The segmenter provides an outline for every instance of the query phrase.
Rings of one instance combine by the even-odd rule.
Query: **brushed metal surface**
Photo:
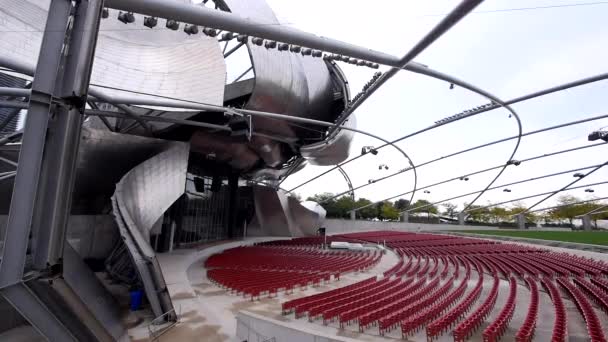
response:
[[[122,214],[130,228],[136,227],[143,238],[147,250],[150,232],[154,225],[168,208],[185,192],[186,177],[189,151],[188,143],[173,142],[167,150],[147,160],[134,168],[125,175],[116,186],[115,195],[119,203]],[[154,252],[145,252],[146,255],[153,256]]]
[[[166,150],[140,164],[127,173],[118,183],[112,201],[113,210],[120,232],[127,247],[132,256],[143,283],[146,294],[154,313],[157,317],[173,309],[172,303],[167,291],[163,275],[155,253],[150,244],[150,232],[163,214],[185,191],[186,177],[189,152],[189,147],[188,143],[173,142]]]
[[[226,75],[226,68],[221,48],[216,39],[200,35],[189,36],[181,30],[173,31],[165,29],[165,19],[159,19],[157,28],[149,29],[143,25],[143,16],[135,13],[135,23],[125,24],[117,20],[118,10],[109,9],[109,18],[102,20],[91,79],[91,83],[100,85],[144,92],[218,105],[222,105]],[[0,50],[5,56],[15,58],[33,65],[37,59],[50,0],[0,0]],[[105,93],[112,95],[125,93],[114,90],[107,89]],[[185,2],[190,0],[179,0]]]
[[[318,228],[322,226],[325,219],[325,213],[322,208],[317,209],[302,205],[296,198],[289,196],[283,191],[276,191],[270,187],[254,185],[253,190],[255,209],[255,215],[247,229],[248,236],[287,236],[292,237],[311,236],[316,234]]]
[[[263,46],[257,46],[250,41],[246,44],[249,50],[255,75],[255,85],[251,96],[246,106],[247,109],[261,110],[326,121],[334,121],[340,112],[333,107],[334,95],[334,85],[332,78],[332,72],[340,88],[348,89],[344,78],[335,72],[336,67],[328,65],[323,59],[274,49],[267,49]],[[303,139],[312,138],[321,138],[322,134],[315,129],[311,129],[290,125],[282,121],[265,118],[254,117],[253,122],[254,129],[263,133]],[[246,17],[254,17],[258,20],[271,25],[280,24],[273,11],[264,0],[223,0],[231,12]],[[315,154],[317,150],[309,149],[307,156],[315,165],[332,165],[347,158],[352,134],[344,134],[333,147],[330,151],[337,156],[328,160],[326,149],[323,156],[316,158]],[[262,143],[252,142],[251,147],[259,153],[262,148]],[[273,161],[272,157],[262,157],[267,164],[272,165]]]

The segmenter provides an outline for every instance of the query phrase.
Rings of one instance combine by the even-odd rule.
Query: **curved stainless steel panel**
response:
[[[318,228],[322,226],[325,218],[325,214],[323,209],[318,210],[312,209],[302,205],[296,198],[289,196],[283,191],[277,191],[269,187],[255,185],[253,189],[255,208],[255,216],[247,230],[247,235],[260,236],[289,236],[293,237],[310,236],[315,235]]]
[[[322,166],[335,165],[347,159],[349,155],[350,147],[351,142],[354,136],[354,132],[347,130],[341,130],[330,140],[300,147],[300,154],[312,165],[318,165]],[[344,124],[344,126],[353,128],[356,127],[356,118],[353,114]]]
[[[247,44],[249,49],[255,74],[255,84],[252,94],[246,107],[252,109],[261,110],[327,121],[334,121],[340,110],[334,108],[334,95],[335,87],[332,79],[333,67],[329,67],[323,59],[274,49],[269,49],[253,44],[250,40]],[[253,121],[254,130],[268,134],[272,134],[303,139],[310,138],[323,139],[323,132],[319,132],[316,128],[310,129],[289,125],[283,121],[255,117]],[[280,24],[273,12],[264,0],[223,0],[231,12],[246,17],[252,17],[269,24]],[[345,135],[338,139],[340,144],[335,144],[330,152],[335,153],[339,157],[331,159],[333,164],[337,160],[341,161],[347,158],[351,135]],[[314,149],[309,149],[307,157],[320,165],[327,165],[328,156],[322,156],[316,159]],[[342,75],[335,75],[336,83],[341,83],[338,87],[347,88]],[[259,150],[254,142],[252,148]]]
[[[174,142],[167,150],[147,160],[134,168],[125,175],[116,186],[116,190],[112,198],[113,210],[120,232],[140,274],[148,298],[154,312],[157,317],[173,309],[172,303],[167,291],[163,276],[154,251],[150,244],[150,232],[155,224],[164,213],[185,191],[186,178],[189,150],[189,145],[185,143]]]
[[[101,21],[101,25],[96,51],[96,55],[91,77],[91,83],[201,102],[218,105],[223,105],[226,68],[221,48],[216,39],[200,35],[189,36],[181,30],[173,31],[165,28],[165,20],[161,19],[153,30],[143,26],[143,16],[135,14],[135,23],[126,25],[117,19],[118,11],[110,9],[108,18]],[[38,55],[50,0],[0,0],[2,11],[0,18],[0,49],[4,55],[35,65]],[[106,88],[106,93],[110,95],[125,93]],[[180,0],[186,3],[190,0]],[[133,94],[133,96],[146,96]]]

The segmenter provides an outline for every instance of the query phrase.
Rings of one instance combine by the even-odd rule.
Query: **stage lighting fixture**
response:
[[[237,41],[241,43],[246,43],[248,39],[248,36],[246,35],[238,35],[237,37]]]
[[[188,35],[197,34],[199,33],[199,29],[198,26],[194,25],[185,25],[184,30],[184,32],[188,34]]]
[[[273,49],[277,47],[277,42],[275,41],[266,41],[265,44],[265,48],[269,49]]]
[[[312,57],[317,57],[315,58],[322,57],[323,54],[322,51],[318,50],[312,50]]]
[[[281,51],[287,51],[289,48],[289,44],[285,43],[280,43],[278,46],[278,50]]]
[[[107,8],[103,8],[101,15],[102,19],[105,19],[109,17],[109,10]]]
[[[258,46],[262,46],[264,42],[264,39],[263,38],[255,37],[251,39],[252,43]]]
[[[232,40],[235,36],[235,34],[231,32],[226,32],[222,34],[221,40],[223,41],[227,41]]]
[[[143,25],[149,28],[153,28],[156,27],[158,23],[158,19],[155,17],[149,17],[148,16],[144,17]]]
[[[303,56],[310,56],[312,53],[312,49],[308,48],[303,48],[301,52]]]
[[[208,28],[204,28],[203,31],[204,34],[210,37],[216,37],[218,35],[218,31],[216,29],[210,28],[206,27]]]
[[[591,141],[595,141],[600,139],[605,141],[608,142],[608,131],[595,131],[588,135],[588,140]]]
[[[455,85],[452,83],[450,83],[450,87],[449,88],[450,90],[454,89]]]
[[[166,22],[166,28],[170,29],[171,30],[175,31],[179,29],[179,25],[181,25],[177,21],[172,19],[168,19]]]
[[[363,148],[362,146],[361,153],[363,155],[368,153],[372,153],[373,155],[377,155],[378,153],[378,151],[372,146],[364,146]]]
[[[118,18],[118,20],[124,23],[124,24],[133,23],[135,20],[134,14],[131,12],[125,12],[119,11]]]
[[[300,53],[302,49],[301,46],[295,45],[291,45],[290,48],[290,52],[296,53]]]

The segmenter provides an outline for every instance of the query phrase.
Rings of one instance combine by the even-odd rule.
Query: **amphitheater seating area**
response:
[[[428,341],[444,336],[452,336],[455,341],[466,341],[476,333],[486,341],[499,341],[508,329],[515,330],[515,341],[530,341],[534,338],[539,315],[539,291],[546,291],[554,305],[548,308],[554,317],[552,336],[546,336],[546,340],[563,341],[568,339],[568,315],[563,300],[572,301],[585,323],[589,341],[606,341],[606,334],[603,330],[598,315],[608,313],[608,263],[565,253],[557,253],[544,249],[494,241],[433,234],[385,231],[349,234],[331,237],[336,240],[383,243],[400,256],[400,261],[377,279],[367,279],[344,288],[284,302],[282,306],[284,314],[295,313],[296,317],[308,316],[310,321],[322,324],[357,325],[360,332],[383,335],[400,329],[403,339],[424,330]],[[515,310],[526,312],[522,324],[510,326]],[[496,307],[497,296],[502,288],[507,301],[500,307]],[[291,246],[297,245],[297,239],[293,239]]]
[[[340,275],[346,272],[361,271],[372,267],[378,263],[382,255],[379,251],[337,251],[320,248],[324,241],[319,238],[301,238],[303,239],[285,240],[233,248],[214,255],[207,259],[205,263],[208,278],[220,286],[226,288],[235,293],[249,297],[253,300],[265,294],[272,296],[283,290],[289,293],[296,288],[328,282],[332,279],[339,279]]]

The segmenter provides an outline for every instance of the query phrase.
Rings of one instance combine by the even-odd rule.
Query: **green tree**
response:
[[[401,198],[396,201],[395,200],[394,207],[400,211],[404,211],[407,207],[408,209],[409,201],[406,199]]]
[[[427,200],[423,199],[419,199],[411,206],[412,212],[417,213],[429,213],[436,214],[438,213],[438,209],[437,207],[433,205]]]
[[[331,199],[335,195],[331,193],[327,192],[326,193],[316,194],[312,196],[307,198],[308,201],[313,201],[321,205],[326,211],[326,217],[331,218],[341,218],[341,213],[337,206],[335,199]]]
[[[364,198],[360,198],[356,201],[355,206],[357,208],[367,206],[367,207],[358,211],[357,214],[358,217],[364,219],[371,219],[375,217],[376,217],[376,210],[375,206],[371,205],[372,203],[371,201]]]
[[[456,214],[457,205],[456,205],[452,203],[445,203],[441,205],[444,207],[444,210],[442,214],[451,218],[453,218],[457,215]]]
[[[381,219],[396,220],[399,218],[399,210],[395,208],[391,202],[387,201],[381,203],[380,214],[379,216]]]
[[[478,205],[471,205],[467,211],[468,217],[471,221],[479,222],[483,222],[485,223],[489,222],[490,216],[489,212],[489,208],[483,208],[482,206]],[[464,206],[466,208],[468,204],[466,202]]]
[[[509,217],[515,219],[514,216],[526,210],[527,206],[520,202],[514,202],[508,212]],[[525,212],[524,216],[527,222],[535,223],[539,221],[540,217],[540,216],[535,213],[529,212]]]
[[[496,223],[506,221],[510,221],[510,217],[509,212],[506,208],[498,206],[494,207],[489,210],[489,216],[490,216],[493,223]]]
[[[349,218],[350,216],[350,211],[356,208],[356,203],[352,200],[350,196],[342,196],[336,200],[335,204],[339,217],[345,218]]]
[[[549,210],[549,217],[559,220],[567,220],[572,226],[573,220],[576,216],[584,214],[584,206],[573,204],[580,201],[580,199],[574,196],[570,195],[562,195],[557,199],[557,203],[558,207],[553,209]]]

